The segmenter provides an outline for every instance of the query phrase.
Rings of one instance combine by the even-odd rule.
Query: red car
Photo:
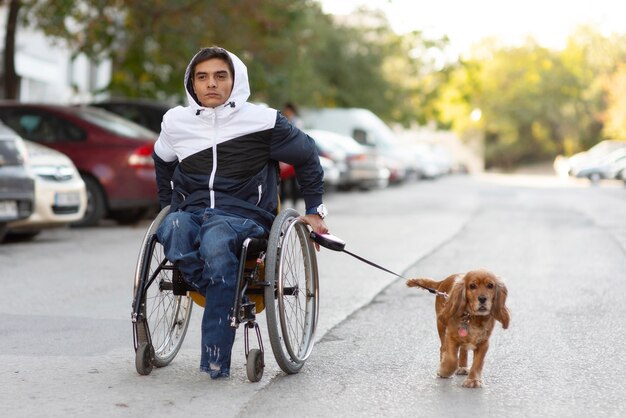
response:
[[[110,218],[122,223],[134,223],[144,217],[149,210],[155,208],[158,203],[152,153],[157,134],[125,119],[103,110],[84,106],[80,107],[45,104],[35,104],[5,101],[0,101],[0,119],[24,138],[44,145],[57,150],[67,155],[77,167],[87,186],[88,202],[85,217],[76,225],[85,226],[95,225],[103,218]]]

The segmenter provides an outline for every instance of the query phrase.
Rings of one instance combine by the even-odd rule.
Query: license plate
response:
[[[80,196],[78,192],[56,192],[55,195],[55,206],[59,207],[78,206],[80,203]]]
[[[0,201],[0,219],[16,219],[18,216],[18,207],[16,201]]]

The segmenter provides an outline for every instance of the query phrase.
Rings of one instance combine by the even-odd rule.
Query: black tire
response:
[[[163,248],[156,238],[156,231],[163,220],[169,212],[169,208],[165,208],[159,213],[146,232],[136,267],[133,297],[133,304],[140,297],[140,316],[133,324],[137,349],[144,343],[149,343],[153,349],[153,365],[157,367],[163,367],[169,364],[177,354],[184,340],[190,320],[193,303],[191,297],[187,295],[174,295],[172,281],[174,273],[173,267],[165,257],[163,253]]]
[[[591,183],[596,184],[600,182],[603,178],[601,174],[599,173],[594,172],[594,173],[589,174],[588,179],[589,179]]]
[[[4,240],[7,233],[7,224],[5,223],[0,223],[0,242],[1,244]]]
[[[106,198],[102,188],[97,180],[89,176],[83,175],[83,181],[85,182],[87,194],[87,206],[84,217],[80,220],[72,224],[72,226],[81,227],[96,226],[105,215],[107,210]]]
[[[315,250],[309,236],[309,229],[299,218],[298,212],[293,209],[285,209],[279,213],[272,226],[269,238],[266,256],[265,277],[269,284],[265,289],[265,303],[269,338],[276,361],[283,371],[289,374],[298,373],[313,349],[315,331],[317,323],[319,304],[318,274]]]
[[[27,231],[10,231],[7,233],[11,238],[12,240],[23,241],[28,241],[33,239],[37,236],[43,231],[39,230],[29,230]]]
[[[122,225],[132,225],[137,223],[142,220],[146,215],[149,209],[145,208],[131,208],[124,210],[120,210],[110,211],[108,216],[119,224]]]
[[[135,364],[137,372],[141,375],[149,375],[153,368],[153,350],[151,345],[147,342],[142,342],[139,346],[136,351]]]
[[[247,361],[246,365],[247,375],[248,379],[252,382],[256,382],[260,381],[263,375],[264,369],[264,359],[263,352],[259,349],[251,349],[247,357]]]

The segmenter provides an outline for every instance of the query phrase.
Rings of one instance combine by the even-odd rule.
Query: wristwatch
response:
[[[328,211],[325,205],[324,204],[320,204],[316,209],[316,213],[323,219],[325,219],[328,214]]]

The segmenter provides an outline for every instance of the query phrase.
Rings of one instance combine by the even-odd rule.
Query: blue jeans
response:
[[[177,211],[169,214],[161,224],[157,232],[158,241],[163,245],[166,257],[177,266],[187,281],[206,297],[206,303],[202,320],[201,355],[200,369],[210,374],[211,378],[228,377],[230,373],[231,353],[236,330],[230,326],[230,316],[237,292],[236,285],[239,263],[239,255],[243,242],[248,237],[261,238],[266,236],[264,229],[252,220],[232,215],[219,210],[207,208],[192,212]]]

